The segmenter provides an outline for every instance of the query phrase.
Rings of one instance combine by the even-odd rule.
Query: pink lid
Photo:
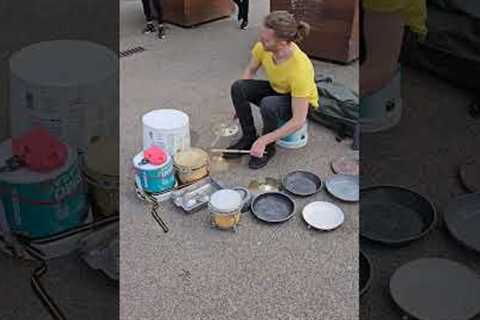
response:
[[[168,155],[166,151],[156,146],[151,146],[151,147],[144,151],[144,158],[154,165],[160,165],[164,164],[167,160],[168,159]]]
[[[13,154],[24,160],[26,167],[33,171],[42,172],[46,172],[54,170],[63,166],[66,161],[68,153],[67,147],[57,139],[49,134],[47,130],[43,128],[36,128],[28,132],[24,135],[20,137],[12,139],[12,148]]]

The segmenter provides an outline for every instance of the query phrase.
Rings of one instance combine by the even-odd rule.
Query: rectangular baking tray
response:
[[[192,213],[207,207],[210,196],[214,193],[219,190],[224,189],[221,183],[217,181],[210,177],[207,177],[191,185],[180,190],[174,191],[171,196],[174,203],[177,207],[181,208],[184,212],[188,213]]]

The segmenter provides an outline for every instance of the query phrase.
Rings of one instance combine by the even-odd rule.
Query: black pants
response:
[[[248,21],[249,7],[249,0],[233,0],[237,5],[239,8],[238,19],[241,20],[243,19],[244,20]]]
[[[163,24],[163,12],[161,4],[161,0],[142,0],[142,3],[145,16],[145,17],[148,23],[149,22],[153,20],[151,6],[150,6],[153,2],[153,5],[157,13],[157,19],[159,24]]]
[[[279,94],[274,91],[268,81],[258,80],[238,80],[231,86],[231,93],[232,101],[241,125],[244,136],[251,138],[255,137],[257,133],[255,126],[250,103],[252,103],[259,107],[263,121],[263,133],[264,135],[277,129],[292,118],[291,96]]]

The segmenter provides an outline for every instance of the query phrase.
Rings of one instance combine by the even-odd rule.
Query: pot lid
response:
[[[175,156],[175,162],[176,166],[182,167],[193,168],[198,168],[204,166],[208,161],[208,154],[204,150],[197,148],[193,148],[178,152]]]

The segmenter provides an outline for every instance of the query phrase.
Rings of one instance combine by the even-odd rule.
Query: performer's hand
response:
[[[264,155],[266,146],[267,144],[262,137],[261,137],[257,139],[253,145],[250,151],[250,155],[254,157],[260,158]]]

